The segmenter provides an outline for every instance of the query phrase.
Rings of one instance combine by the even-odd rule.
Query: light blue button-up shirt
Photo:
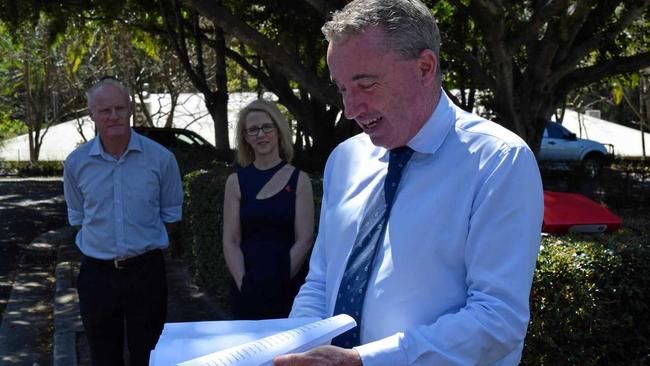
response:
[[[543,209],[543,194],[540,176],[533,153],[519,137],[502,127],[459,109],[443,94],[435,112],[408,145],[416,151],[405,169],[398,189],[383,242],[379,248],[366,294],[361,323],[361,346],[356,347],[365,366],[436,365],[516,365],[520,358],[529,318],[529,295],[539,246]],[[367,135],[361,134],[346,141],[337,147],[328,160],[324,176],[324,190],[318,235],[310,263],[310,272],[293,305],[291,317],[326,317],[332,315],[339,286],[369,198],[381,189],[387,170],[388,150],[373,145]]]
[[[168,244],[167,232],[164,224],[180,221],[182,212],[183,193],[179,169],[173,154],[162,146],[132,130],[128,146],[124,154],[118,159],[105,152],[98,137],[80,146],[67,157],[64,167],[64,190],[68,211],[68,219],[71,226],[82,226],[76,237],[76,244],[84,255],[100,259],[110,259],[131,257],[156,248],[165,248]]]

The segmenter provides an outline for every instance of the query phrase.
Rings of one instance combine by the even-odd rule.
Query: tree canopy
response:
[[[426,1],[439,23],[443,39],[441,63],[445,75],[444,88],[459,91],[455,95],[460,104],[469,109],[480,103],[487,114],[524,138],[534,150],[538,149],[544,126],[572,91],[611,76],[631,73],[650,65],[650,49],[649,0],[622,1],[570,0],[521,1],[449,0],[445,1]],[[299,147],[323,157],[343,138],[357,131],[350,122],[340,119],[341,101],[330,82],[325,60],[326,45],[319,30],[332,11],[343,6],[344,0],[305,0],[288,2],[279,0],[236,1],[220,0],[123,0],[114,2],[72,0],[52,2],[18,2],[3,0],[0,4],[0,18],[11,24],[34,21],[34,14],[45,12],[50,15],[54,32],[63,32],[70,19],[82,17],[118,21],[127,26],[138,28],[167,40],[181,59],[186,52],[185,70],[200,75],[200,70],[218,70],[217,59],[201,64],[198,57],[208,49],[222,56],[276,95],[296,120],[294,128],[297,133]],[[219,72],[215,71],[215,76],[206,76],[202,81],[208,88],[200,88],[201,80],[191,80],[200,92],[227,93],[227,82],[217,83]]]

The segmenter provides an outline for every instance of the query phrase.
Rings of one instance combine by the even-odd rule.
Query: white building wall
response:
[[[52,127],[48,130],[43,140],[39,160],[65,160],[68,154],[84,141],[77,129],[80,123],[87,139],[92,139],[95,135],[94,124],[89,117],[84,117],[79,121],[75,120],[66,122]],[[205,106],[203,95],[199,94],[184,93],[180,96],[174,114],[174,127],[188,129],[197,133],[213,144],[215,142],[213,121]],[[29,144],[27,135],[21,135],[0,143],[0,160],[29,161]],[[235,139],[234,131],[238,112],[246,105],[257,98],[256,93],[234,93],[229,95],[228,112],[230,145],[234,149]],[[171,98],[166,94],[150,94],[145,101],[148,105],[155,125],[159,127],[164,125],[170,110]],[[267,93],[264,98],[273,99],[274,95]]]

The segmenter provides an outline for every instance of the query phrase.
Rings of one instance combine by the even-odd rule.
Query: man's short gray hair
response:
[[[356,0],[349,3],[342,9],[334,13],[331,20],[325,23],[321,30],[329,42],[340,42],[363,32],[366,28],[375,26],[383,29],[387,37],[386,48],[395,51],[407,59],[417,58],[422,50],[428,49],[433,51],[439,59],[439,54],[441,38],[436,22],[429,9],[420,0]],[[439,65],[437,65],[437,80],[441,79],[441,73]]]
[[[101,87],[105,85],[111,85],[119,89],[123,93],[126,98],[126,102],[129,103],[131,102],[131,96],[129,88],[120,82],[117,78],[110,76],[103,77],[89,88],[86,94],[87,101],[87,105],[90,109],[93,96],[96,91]]]

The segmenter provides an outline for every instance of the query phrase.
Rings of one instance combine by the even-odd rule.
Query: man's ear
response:
[[[420,53],[418,57],[418,69],[420,72],[421,78],[423,85],[430,85],[435,83],[435,77],[437,69],[439,66],[438,57],[432,50],[428,49],[423,49]]]

